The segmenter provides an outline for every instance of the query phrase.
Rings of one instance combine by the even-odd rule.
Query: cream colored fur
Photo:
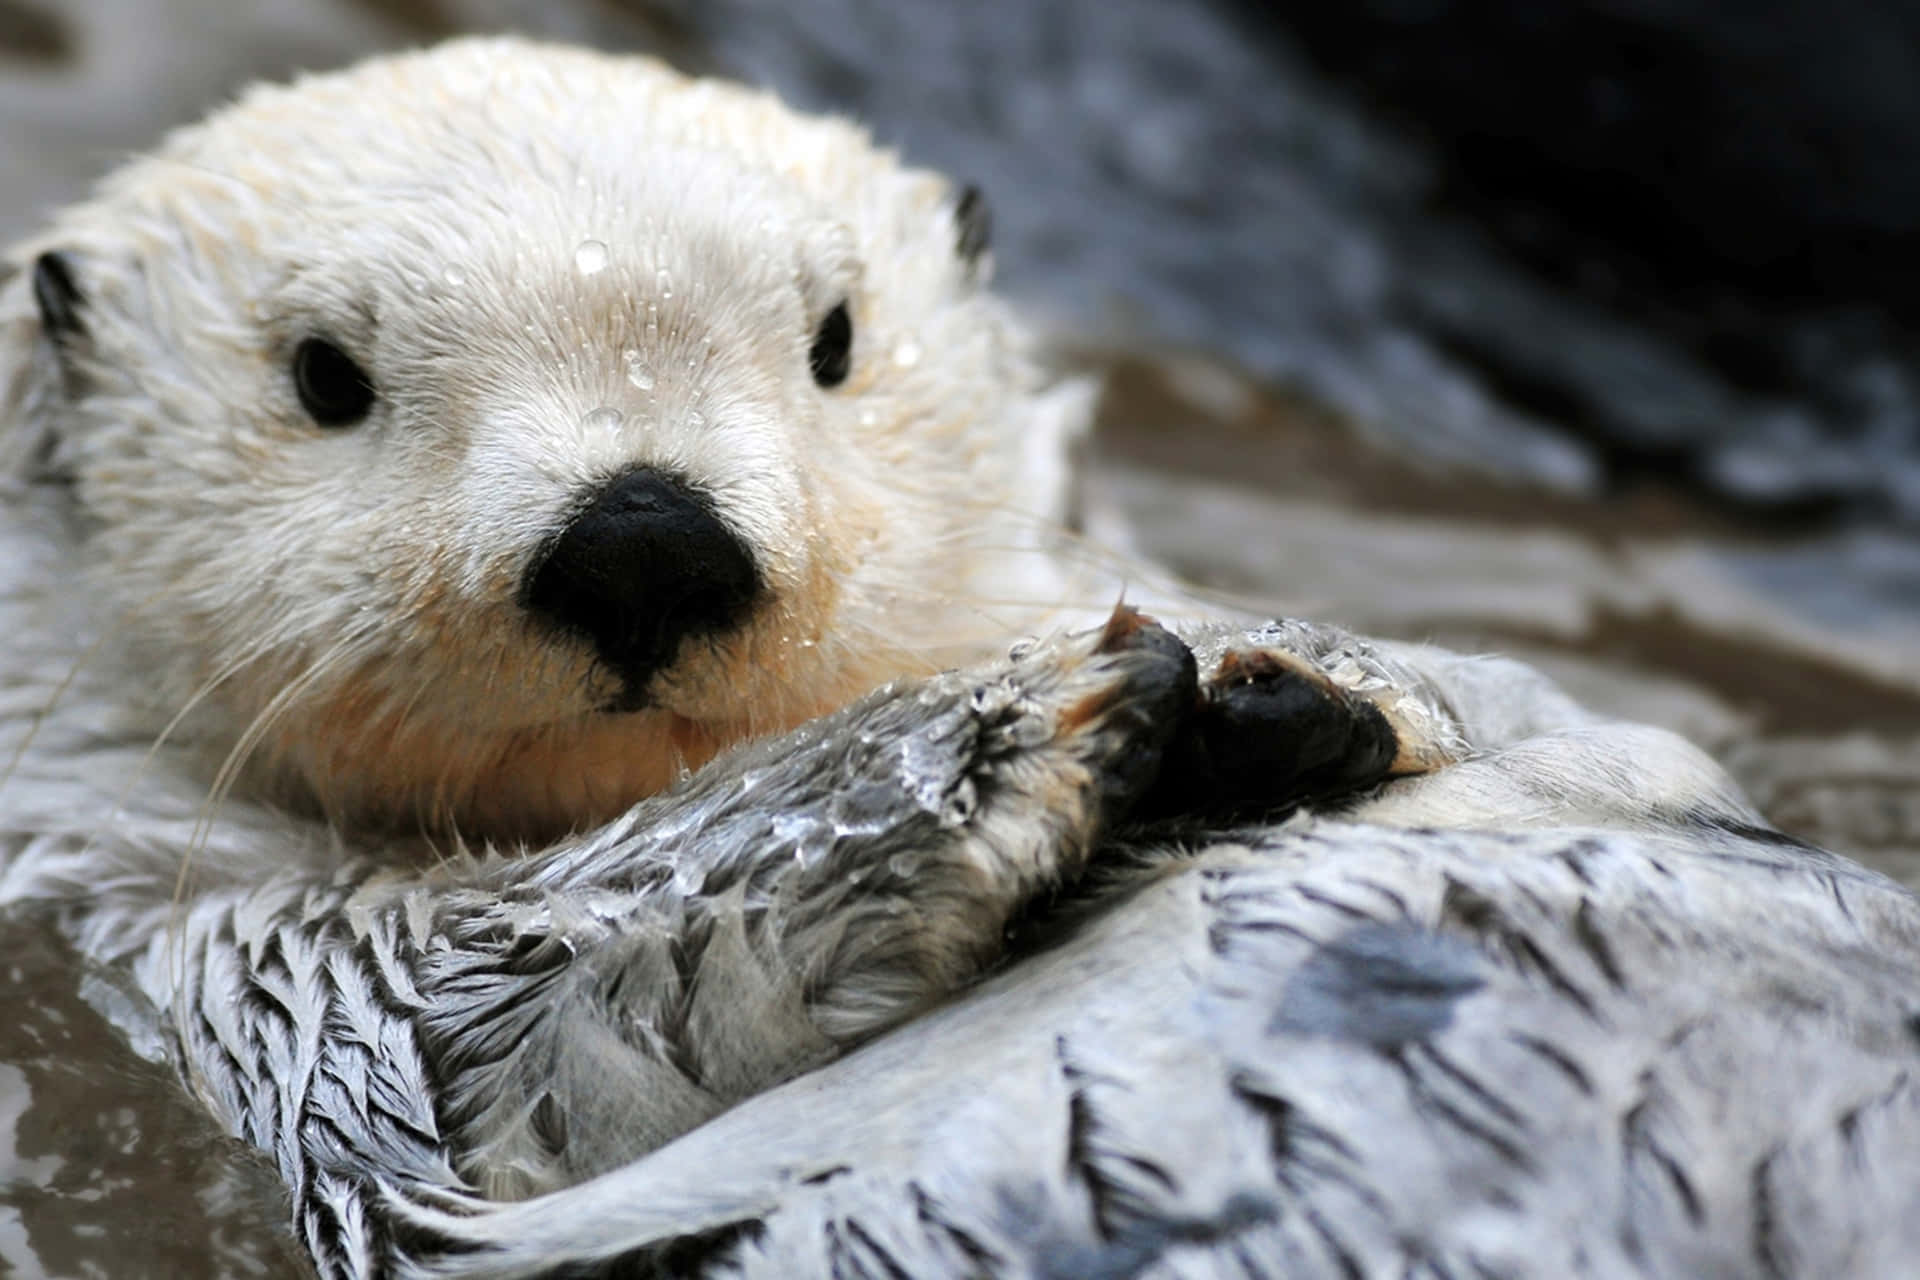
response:
[[[125,168],[8,260],[19,275],[0,299],[11,373],[50,373],[36,337],[24,270],[44,247],[72,253],[88,296],[87,395],[71,414],[40,388],[8,433],[16,449],[56,440],[48,465],[69,476],[88,525],[82,570],[117,650],[90,665],[131,672],[155,733],[196,697],[202,706],[173,736],[223,754],[253,726],[252,787],[341,818],[538,837],[608,819],[730,741],[815,716],[896,673],[945,666],[1010,633],[992,605],[1055,599],[1060,587],[1046,558],[1028,553],[1062,504],[1064,438],[1084,422],[1086,387],[1044,383],[1019,324],[954,252],[953,191],[940,177],[902,167],[848,123],[793,116],[762,93],[684,78],[651,61],[480,40],[250,94]],[[772,591],[747,627],[690,653],[654,687],[659,710],[614,720],[599,713],[611,687],[586,644],[555,643],[514,599],[527,559],[569,519],[585,487],[638,463],[690,476],[755,552]],[[366,366],[381,392],[373,418],[348,432],[318,430],[297,404],[287,365],[299,340],[319,333]],[[853,375],[829,394],[805,377],[808,343],[823,313],[845,299],[855,322]]]

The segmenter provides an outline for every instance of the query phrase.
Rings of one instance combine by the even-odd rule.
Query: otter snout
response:
[[[532,565],[523,588],[523,602],[534,614],[593,641],[600,659],[622,677],[624,688],[611,710],[635,710],[647,705],[647,686],[654,674],[672,664],[684,639],[725,632],[746,617],[762,587],[751,551],[716,515],[706,498],[675,478],[650,469],[634,469],[609,481]]]

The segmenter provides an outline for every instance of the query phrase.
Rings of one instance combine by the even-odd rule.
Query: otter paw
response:
[[[757,853],[790,881],[784,892],[768,892],[790,919],[771,923],[786,954],[781,970],[810,974],[809,1022],[841,1045],[867,1037],[969,982],[1004,953],[1007,927],[1038,900],[1083,871],[1103,835],[1152,789],[1170,744],[1198,701],[1195,659],[1183,643],[1147,619],[1122,610],[1097,637],[1077,636],[1032,646],[1009,662],[894,687],[829,727],[821,743],[840,779],[780,812],[775,830],[803,833],[798,859],[762,841]],[[814,813],[827,816],[827,855],[809,864],[803,842]]]
[[[969,704],[981,727],[968,776],[981,805],[962,834],[998,842],[1017,830],[1021,838],[1009,842],[1055,862],[1050,879],[1072,873],[1101,832],[1130,813],[1156,785],[1169,749],[1199,701],[1197,665],[1188,646],[1153,620],[1125,606],[1115,611],[1097,637],[1079,636],[1027,649],[991,675],[973,673]]]
[[[1371,696],[1348,690],[1307,660],[1281,649],[1264,648],[1227,649],[1199,690],[1198,702],[1166,749],[1162,772],[1135,812],[1143,820],[1190,817],[1216,820],[1264,816],[1361,790],[1393,777],[1430,768],[1423,743]]]

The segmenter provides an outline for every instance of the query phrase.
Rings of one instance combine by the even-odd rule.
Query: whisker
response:
[[[215,775],[190,849],[200,847],[212,821],[212,810],[221,804],[261,741],[279,722],[282,716],[321,678],[332,673],[334,661],[363,640],[362,635],[350,634],[343,637],[311,663],[303,674],[285,684],[255,717],[230,750]]]
[[[259,711],[225,757],[210,786],[184,850],[173,888],[172,903],[177,914],[185,905],[196,859],[211,840],[213,825],[235,781],[263,738],[315,683],[332,672],[335,661],[362,641],[362,635],[349,633],[310,663],[305,671],[289,682]],[[170,926],[168,967],[176,966],[176,987],[185,983],[184,931]]]
[[[0,788],[4,788],[12,779],[40,731],[60,702],[69,691],[83,668],[99,655],[111,637],[104,632],[70,664],[65,675],[57,684],[43,706],[33,714],[26,731],[10,756],[4,770],[0,770]]]
[[[125,788],[113,814],[114,820],[121,816],[135,786],[140,782],[173,734],[192,712],[220,687],[269,650],[270,643],[259,641],[235,655],[189,697],[156,736]]]
[[[25,734],[11,755],[4,770],[0,770],[0,789],[10,782],[42,728],[72,688],[83,669],[101,654],[113,637],[112,629],[102,629],[101,634],[76,657],[48,697],[47,701],[33,716]],[[174,587],[169,583],[130,607],[126,613],[134,615],[173,594]]]

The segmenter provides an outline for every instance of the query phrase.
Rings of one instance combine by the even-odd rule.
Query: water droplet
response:
[[[655,378],[651,369],[647,366],[641,353],[633,348],[624,353],[627,381],[636,388],[643,391],[651,391],[655,385]]]
[[[899,367],[906,368],[916,365],[921,359],[922,351],[918,343],[911,339],[903,339],[893,347],[891,358],[894,364]]]
[[[880,421],[878,411],[870,407],[861,409],[858,420],[861,427],[869,429],[876,427]]]
[[[673,296],[671,275],[664,267],[656,271],[656,289],[659,297],[663,299],[669,299]]]
[[[802,814],[777,814],[772,820],[772,833],[775,840],[791,843],[796,861],[803,867],[811,867],[818,864],[830,851],[834,842],[834,833],[814,816]]]
[[[674,868],[673,879],[676,894],[684,898],[695,896],[705,891],[705,872],[696,861],[689,860],[680,863]]]
[[[589,429],[601,431],[615,431],[624,424],[624,414],[616,408],[604,406],[592,410],[583,416],[582,425]]]
[[[443,279],[448,286],[457,288],[464,285],[467,277],[462,269],[456,265],[448,265],[443,272]]]
[[[609,252],[607,245],[599,240],[588,239],[583,241],[576,247],[575,260],[576,269],[582,276],[591,276],[603,270],[608,264]]]

